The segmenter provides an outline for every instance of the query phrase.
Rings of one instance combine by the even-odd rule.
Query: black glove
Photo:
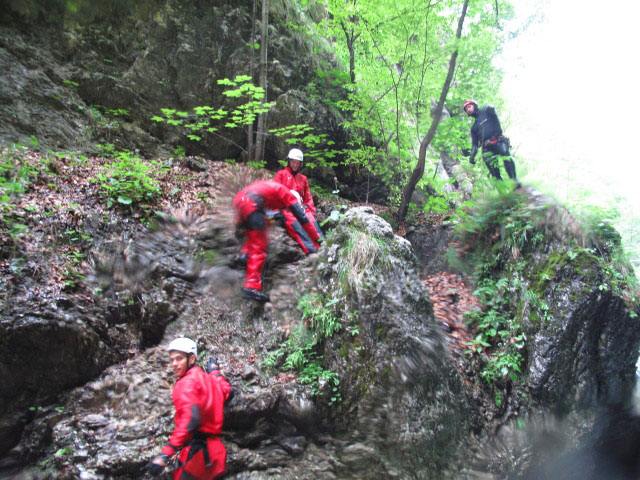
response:
[[[229,395],[226,400],[225,403],[225,405],[231,402],[235,395],[235,390],[236,389],[232,388],[229,393]]]
[[[469,160],[472,165],[475,165],[475,161],[474,156],[470,156]]]
[[[160,460],[166,464],[168,461],[168,457],[163,454],[153,457],[147,466],[147,470],[153,475],[156,476],[160,474],[164,470],[165,466],[154,462]]]
[[[245,233],[245,229],[243,226],[237,225],[236,226],[234,230],[234,236],[236,240],[240,243],[244,241]]]
[[[205,369],[206,373],[210,373],[215,370],[220,370],[218,361],[214,357],[210,357],[207,362]]]

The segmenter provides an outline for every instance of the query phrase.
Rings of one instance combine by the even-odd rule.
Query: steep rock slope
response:
[[[250,44],[252,24],[251,2],[224,1],[220,2],[163,0],[142,0],[133,9],[129,3],[113,0],[97,3],[85,2],[78,5],[51,0],[44,2],[8,2],[0,18],[0,64],[3,74],[0,84],[0,143],[39,141],[46,148],[73,149],[95,153],[95,143],[113,144],[116,149],[126,148],[150,157],[171,151],[177,144],[185,147],[189,153],[203,153],[216,160],[241,157],[245,133],[240,129],[225,129],[222,123],[217,135],[204,135],[201,143],[188,140],[185,131],[150,120],[164,108],[188,111],[197,106],[229,107],[229,102],[217,80],[250,74],[251,54],[255,54],[254,65],[258,63],[257,54]],[[292,33],[291,26],[308,22],[295,1],[270,1],[268,80],[268,101],[277,103],[268,128],[308,123],[337,142],[344,136],[334,111],[303,93],[314,72],[330,64],[330,58],[314,38],[302,33]],[[285,155],[287,147],[282,140],[270,135],[265,158],[272,166]]]
[[[171,428],[170,381],[163,345],[178,335],[189,335],[199,342],[203,357],[216,355],[237,393],[227,409],[224,438],[229,450],[229,472],[232,478],[358,478],[365,474],[370,478],[405,477],[412,474],[440,478],[461,444],[466,420],[461,384],[445,348],[442,335],[433,323],[433,315],[424,286],[417,280],[415,259],[406,241],[394,235],[389,225],[366,208],[349,212],[339,223],[320,256],[287,266],[298,252],[282,242],[273,242],[270,282],[272,303],[262,308],[240,300],[236,293],[242,273],[218,264],[202,275],[201,295],[167,327],[161,346],[142,351],[126,362],[109,368],[100,378],[68,394],[58,410],[42,412],[14,452],[31,463],[41,452],[49,434],[53,443],[43,449],[50,454],[63,451],[46,465],[69,476],[124,478],[142,475],[146,460],[159,449]],[[302,293],[322,295],[344,315],[338,334],[317,345],[327,360],[322,365],[341,380],[335,392],[320,380],[307,383],[302,372],[279,372],[281,363],[266,368],[265,359],[282,348],[283,343],[300,331],[313,332],[297,307]],[[131,271],[152,273],[153,283],[137,282],[155,290],[170,272],[145,267],[162,258],[161,242],[177,243],[190,238],[207,251],[220,251],[233,242],[219,229],[216,218],[201,218],[195,221],[169,224],[164,235],[139,240],[140,253],[148,252],[146,261],[131,245],[128,260],[138,266]],[[360,257],[352,249],[353,234],[380,250],[372,257]],[[346,266],[353,267],[342,284],[339,271]],[[331,396],[337,393],[343,400],[334,402]]]

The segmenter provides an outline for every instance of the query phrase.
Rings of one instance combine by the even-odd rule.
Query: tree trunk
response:
[[[255,49],[254,47],[256,39],[255,31],[256,29],[257,4],[257,0],[253,0],[252,5],[252,16],[251,39],[250,70],[251,81],[254,83],[255,67],[254,62],[255,54],[254,56]],[[248,127],[247,132],[247,159],[252,160],[254,157],[254,126],[252,122]]]
[[[355,85],[355,42],[360,34],[355,35],[354,28],[348,29],[344,22],[340,22],[342,29],[344,33],[347,46],[349,53],[349,68],[350,82]],[[355,19],[351,20],[355,23]]]
[[[269,4],[268,0],[262,0],[261,42],[260,49],[259,82],[259,86],[263,88],[265,92],[265,96],[263,102],[267,103],[267,47],[268,41],[267,37],[268,31],[268,10]],[[261,161],[264,157],[266,134],[266,113],[261,113],[258,115],[255,148],[254,161]]]
[[[420,145],[418,162],[408,182],[403,191],[403,196],[399,207],[396,214],[397,221],[402,221],[407,214],[409,202],[417,184],[424,174],[425,165],[426,151],[436,132],[437,127],[439,123],[444,105],[453,76],[459,49],[456,48],[452,53],[449,63],[448,71],[435,112],[433,116],[433,120],[429,130]],[[461,38],[462,29],[469,1],[465,0],[460,18],[459,19],[456,34],[457,41]]]

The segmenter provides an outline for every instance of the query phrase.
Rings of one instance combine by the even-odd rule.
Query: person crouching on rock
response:
[[[319,236],[323,238],[323,234],[318,224],[316,212],[307,177],[300,172],[303,162],[303,153],[300,149],[294,148],[289,151],[287,158],[287,166],[276,173],[273,180],[282,184],[298,197],[299,202],[304,210],[305,214],[316,230]],[[300,227],[300,225],[292,214],[288,211],[284,209],[283,214],[285,218],[285,227],[290,236],[299,244],[305,254],[315,253],[320,244],[313,242]]]
[[[306,255],[313,253],[316,253],[319,247],[319,243],[311,240],[291,211],[287,209],[281,211],[284,218],[284,223],[285,229],[291,238],[293,238],[298,244]],[[300,195],[296,190],[289,190],[296,198],[299,205],[305,210],[305,215],[310,223],[314,224],[314,227],[321,237],[322,233],[316,224],[315,219],[303,205]]]
[[[262,303],[269,302],[269,296],[262,291],[262,274],[267,254],[267,224],[265,210],[280,210],[289,209],[313,242],[322,242],[321,238],[312,224],[308,219],[295,196],[283,185],[274,181],[266,180],[261,180],[253,183],[238,192],[233,201],[236,217],[235,221],[237,226],[244,228],[245,240],[241,252],[247,256],[247,262],[244,286],[242,293],[242,297]]]
[[[167,465],[170,458],[179,452],[174,469],[174,480],[196,479],[201,480],[211,480],[223,474],[226,468],[226,449],[219,437],[222,431],[224,403],[232,397],[232,388],[226,379],[222,376],[216,363],[212,359],[207,363],[206,372],[196,365],[197,347],[194,341],[184,337],[173,340],[168,347],[170,363],[173,373],[178,377],[172,392],[172,398],[175,409],[175,428],[161,454],[153,458],[148,466],[151,473],[157,476]]]

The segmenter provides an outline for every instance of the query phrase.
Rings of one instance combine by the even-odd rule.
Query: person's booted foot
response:
[[[241,294],[243,298],[252,300],[261,303],[266,303],[270,301],[269,295],[261,291],[256,289],[249,288],[243,287]]]
[[[248,255],[243,253],[235,255],[234,255],[231,260],[228,264],[229,268],[236,269],[242,269],[246,267],[248,260]]]

